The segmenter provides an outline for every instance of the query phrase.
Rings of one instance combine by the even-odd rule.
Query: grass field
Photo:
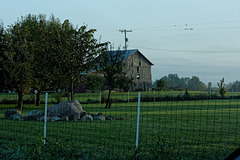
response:
[[[108,93],[106,92],[102,92],[100,93],[75,93],[74,95],[74,99],[77,99],[80,103],[99,102],[104,97],[106,98]],[[142,96],[145,97],[150,97],[154,98],[167,96],[172,97],[183,96],[185,92],[186,91],[152,91],[150,92],[142,92]],[[123,92],[121,93],[117,92],[113,92],[111,98],[126,101],[130,100],[130,101],[135,98],[137,98],[138,94],[137,92]],[[4,101],[12,101],[16,103],[17,103],[18,97],[17,93],[10,93],[12,94],[4,93],[0,93],[0,103]],[[50,91],[48,98],[48,102],[51,103],[57,103],[57,97],[59,97],[59,95],[62,95],[61,101],[67,101],[68,99],[67,97],[63,96],[65,94],[61,93],[51,93]],[[209,93],[204,91],[188,91],[189,95],[193,96],[196,95],[204,95],[210,98]],[[233,96],[236,97],[240,96],[240,92],[227,92],[225,95],[226,98],[231,99]],[[24,96],[24,100],[28,100],[34,102],[35,98],[37,97],[33,94],[28,94]],[[44,105],[45,97],[45,93],[43,92],[41,96],[41,101]],[[211,96],[215,95],[219,96],[221,95],[217,92],[212,92]]]
[[[140,122],[139,149],[138,158],[143,159],[182,159],[223,159],[234,150],[238,148],[240,143],[240,124],[239,117],[240,115],[239,100],[233,100],[212,100],[190,101],[149,102],[141,102]],[[130,102],[128,103],[113,103],[111,109],[104,109],[104,104],[83,104],[83,109],[88,112],[93,113],[102,113],[123,119],[114,121],[72,122],[48,122],[47,127],[47,139],[52,145],[57,143],[66,146],[73,146],[76,148],[97,150],[101,150],[107,158],[131,159],[135,152],[136,127],[137,115],[137,102]],[[4,108],[14,108],[15,105],[6,105],[2,104],[0,112],[0,143],[11,142],[21,145],[35,143],[43,136],[43,122],[19,121],[4,120],[3,112]],[[34,109],[41,110],[45,110],[43,105],[37,108],[32,105],[24,105],[23,116],[29,111]],[[124,95],[118,95],[119,98]]]

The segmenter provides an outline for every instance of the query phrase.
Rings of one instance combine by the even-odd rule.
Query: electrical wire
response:
[[[203,50],[184,50],[170,49],[154,48],[145,47],[133,46],[132,45],[128,47],[137,48],[152,50],[155,50],[169,52],[179,52],[183,53],[181,52],[197,53],[240,53],[240,49],[239,51],[219,51]]]

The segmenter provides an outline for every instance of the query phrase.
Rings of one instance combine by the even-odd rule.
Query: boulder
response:
[[[98,115],[100,116],[95,116],[94,115],[93,120],[97,120],[104,121],[106,120],[106,117],[103,115]]]
[[[43,116],[37,119],[37,121],[45,122],[43,121],[45,121],[45,116]],[[49,119],[51,118],[47,117],[47,121],[51,120]]]
[[[104,116],[104,114],[102,113],[95,113],[94,116]]]
[[[93,117],[90,115],[84,115],[86,116],[82,117],[81,121],[93,121]]]
[[[49,119],[53,122],[57,121],[61,121],[61,118],[56,116],[52,117]]]
[[[69,120],[68,116],[64,116],[60,118],[62,119],[60,120],[65,121],[69,121]]]
[[[21,111],[12,109],[7,109],[4,111],[4,115],[6,119],[12,119],[12,115],[17,114],[21,114]]]
[[[22,115],[17,113],[18,114],[14,114],[10,116],[12,117],[10,119],[18,121],[23,121]]]
[[[83,117],[88,114],[84,111],[83,111],[80,116],[81,119]],[[90,113],[89,112],[89,114],[90,114]]]
[[[35,110],[28,112],[25,118],[25,120],[38,120],[42,117],[44,116],[44,112],[39,111]]]
[[[83,109],[81,105],[77,100],[72,100],[74,101],[66,102],[62,102],[58,104],[50,106],[49,108],[48,106],[48,116],[53,117],[61,117],[66,116],[70,119],[68,120],[75,120],[80,119],[80,116],[83,111]]]
[[[113,116],[109,115],[107,115],[106,118],[106,120],[115,120],[115,118]]]

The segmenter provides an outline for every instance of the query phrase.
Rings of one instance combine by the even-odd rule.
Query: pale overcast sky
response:
[[[115,50],[119,46],[124,47],[124,35],[118,29],[127,29],[133,31],[126,34],[129,40],[128,49],[139,49],[154,65],[152,68],[152,75],[153,81],[171,73],[176,73],[181,77],[188,77],[197,76],[205,83],[211,82],[215,85],[224,76],[226,83],[240,80],[240,76],[239,72],[240,68],[240,0],[67,0],[43,0],[39,1],[35,0],[0,0],[1,4],[0,18],[3,22],[5,27],[15,22],[18,17],[24,16],[30,13],[37,15],[40,13],[48,16],[52,14],[62,21],[69,19],[75,25],[80,26],[87,23],[89,29],[95,28],[97,31],[95,38],[100,39],[101,35],[101,42],[108,41],[114,44]]]

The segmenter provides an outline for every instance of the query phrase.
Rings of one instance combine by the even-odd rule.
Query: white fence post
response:
[[[45,112],[44,125],[44,146],[46,143],[46,134],[47,120],[47,102],[48,98],[48,94],[46,91],[45,105]]]
[[[138,145],[139,131],[139,124],[140,110],[140,95],[141,95],[139,91],[138,96],[138,107],[137,120],[137,124],[136,137],[136,152],[138,149]]]

